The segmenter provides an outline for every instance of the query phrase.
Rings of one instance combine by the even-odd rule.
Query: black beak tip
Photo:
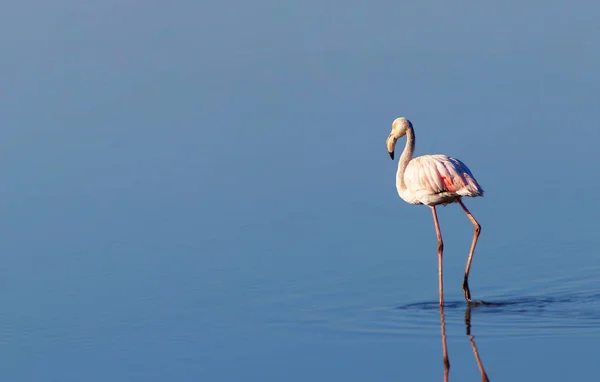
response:
[[[394,152],[392,151],[393,152],[389,152],[390,157],[393,161],[394,157]]]

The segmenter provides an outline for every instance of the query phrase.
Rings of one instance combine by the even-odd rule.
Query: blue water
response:
[[[600,262],[597,255],[598,207],[595,192],[600,186],[597,161],[600,30],[596,29],[599,6],[593,2],[413,3],[253,2],[110,2],[20,2],[8,5],[0,17],[4,32],[0,105],[3,121],[0,131],[0,221],[2,264],[0,271],[0,380],[5,381],[431,381],[444,379],[443,337],[447,344],[450,381],[482,380],[475,353],[490,381],[592,381],[600,372],[597,355],[600,350]],[[444,153],[465,161],[486,192],[485,197],[464,201],[483,227],[469,279],[473,298],[486,304],[465,304],[461,284],[473,227],[458,205],[437,209],[444,241],[445,309],[438,309],[436,237],[429,208],[405,204],[395,192],[395,165],[384,148],[394,117],[409,117],[415,128],[417,154]]]

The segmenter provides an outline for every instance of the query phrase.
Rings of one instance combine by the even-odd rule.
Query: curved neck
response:
[[[415,143],[415,138],[414,131],[411,126],[407,130],[406,135],[407,139],[405,147],[399,159],[396,181],[396,186],[399,192],[405,189],[406,187],[404,179],[404,173],[407,166],[413,156],[414,149]]]

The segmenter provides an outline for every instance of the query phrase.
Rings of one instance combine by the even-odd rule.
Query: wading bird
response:
[[[392,161],[394,157],[394,151],[397,140],[406,135],[407,141],[404,150],[399,159],[398,168],[396,176],[396,186],[399,196],[409,204],[423,204],[431,208],[437,236],[439,296],[440,305],[443,305],[443,275],[442,270],[443,242],[435,206],[458,202],[474,226],[474,233],[467,261],[463,285],[463,289],[467,302],[472,302],[468,282],[469,273],[474,252],[481,229],[480,225],[461,200],[463,196],[475,197],[482,196],[484,192],[466,165],[457,159],[444,155],[425,155],[413,158],[413,154],[415,143],[415,136],[412,124],[408,119],[402,117],[394,120],[391,132],[387,139],[386,146]]]

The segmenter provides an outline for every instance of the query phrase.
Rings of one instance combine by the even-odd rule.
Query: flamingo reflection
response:
[[[465,312],[465,317],[466,333],[468,337],[469,335],[469,340],[482,378],[482,382],[489,382],[489,379],[486,373],[480,358],[478,350],[474,340],[474,336],[471,333],[471,312],[473,304],[467,304],[467,308]]]
[[[444,374],[444,382],[448,382],[450,364],[448,355],[447,344],[445,329],[445,323],[444,306],[440,304],[440,312],[441,328],[442,342],[443,352]]]
[[[468,304],[465,313],[465,317],[466,333],[469,339],[482,380],[482,382],[489,382],[489,379],[486,373],[477,348],[474,335],[471,334],[471,312],[474,304]],[[442,338],[443,359],[444,367],[444,382],[448,382],[449,378],[450,363],[449,360],[445,327],[445,322],[444,307],[442,304],[440,308],[441,334]]]

